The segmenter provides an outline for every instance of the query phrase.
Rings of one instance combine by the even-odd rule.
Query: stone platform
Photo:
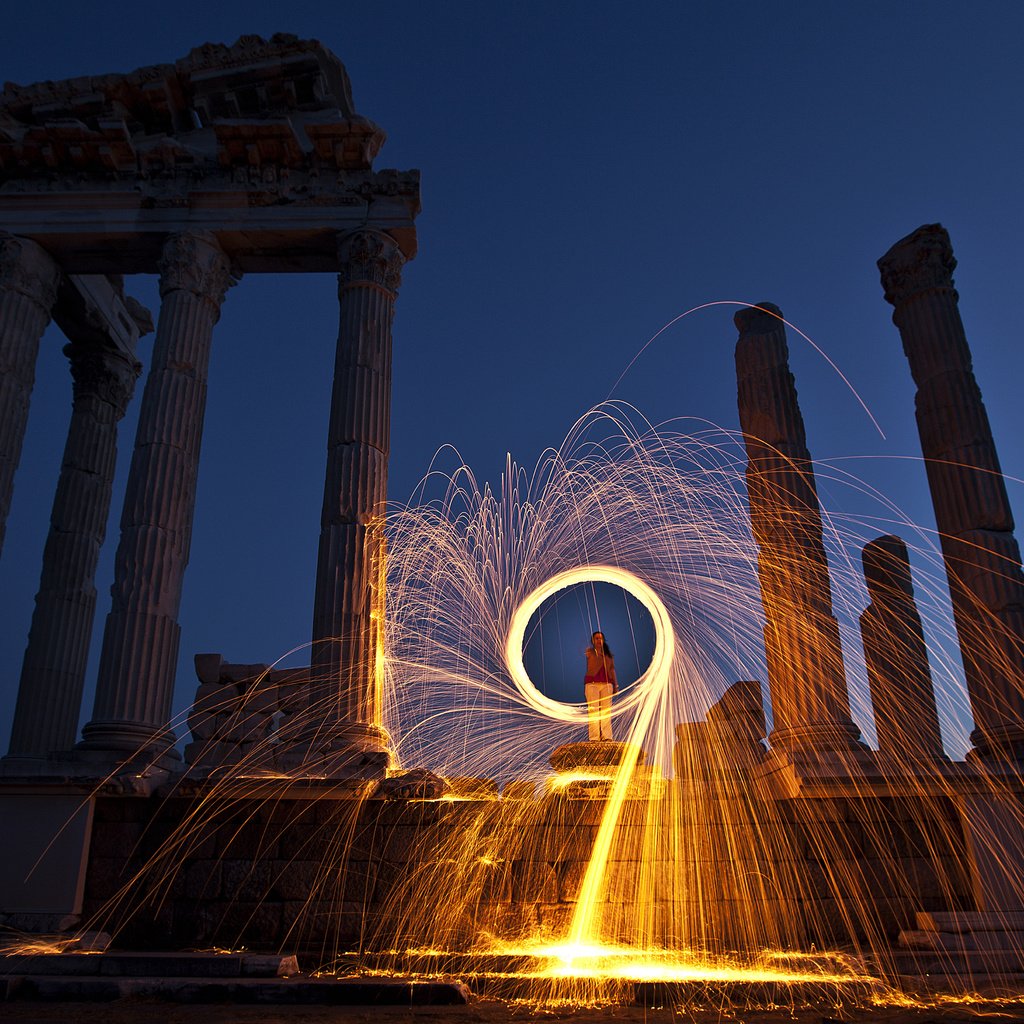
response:
[[[549,759],[553,770],[560,772],[594,768],[613,768],[625,762],[627,758],[634,758],[636,766],[646,765],[646,755],[643,749],[633,745],[617,741],[588,741],[561,745],[554,749]]]

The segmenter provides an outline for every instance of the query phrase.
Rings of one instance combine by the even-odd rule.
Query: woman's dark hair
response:
[[[604,636],[603,631],[597,630],[592,634],[591,643],[593,645],[595,635],[601,635],[604,640],[603,648],[605,653],[614,660],[614,655],[610,647],[608,646],[606,638]]]

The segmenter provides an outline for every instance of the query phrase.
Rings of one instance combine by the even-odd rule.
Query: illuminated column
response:
[[[116,457],[117,422],[123,417],[141,367],[135,360],[118,351],[93,345],[71,344],[65,347],[74,381],[74,396],[71,420],[44,553],[40,585],[22,669],[9,755],[41,757],[55,751],[67,751],[74,747],[96,600],[95,570],[106,531]]]
[[[906,545],[897,535],[883,535],[865,545],[862,554],[865,577],[871,602],[859,617],[879,751],[903,764],[933,761],[944,756],[939,723],[921,620],[916,606]]]
[[[894,307],[894,316],[917,388],[916,415],[953,606],[975,727],[972,738],[977,756],[1024,759],[1024,582],[1019,549],[1013,534],[1014,523],[985,407],[974,374],[952,277],[956,264],[947,232],[939,225],[926,225],[894,245],[878,263],[886,298]]]
[[[165,748],[174,738],[169,726],[180,631],[177,619],[184,573],[188,559],[212,334],[227,288],[233,283],[228,260],[211,235],[183,234],[169,237],[160,259],[161,306],[151,369],[147,375],[124,507],[112,589],[112,607],[106,623],[93,718],[85,727],[80,748],[130,756],[133,752]]]
[[[20,457],[26,427],[40,339],[50,320],[60,279],[60,270],[48,254],[34,242],[0,233],[0,549],[2,549],[7,515],[11,504],[14,477]]]
[[[736,350],[739,413],[748,457],[747,480],[753,534],[759,550],[758,572],[765,615],[765,641],[774,726],[769,740],[774,749],[811,753],[858,748],[859,731],[851,718],[837,621],[832,614],[831,589],[815,480],[793,378],[788,366],[788,350],[780,310],[771,303],[761,303],[759,308],[742,309],[734,317],[740,335]]]
[[[360,231],[342,237],[339,243],[339,287],[340,319],[328,441],[328,453],[314,605],[309,723],[331,747],[361,751],[387,751],[390,742],[381,724],[378,653],[383,612],[383,534],[389,445],[393,309],[404,258],[392,238],[375,231]]]

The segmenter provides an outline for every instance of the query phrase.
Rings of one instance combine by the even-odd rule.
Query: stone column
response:
[[[191,535],[211,340],[227,288],[233,283],[228,260],[212,235],[182,234],[168,237],[160,259],[161,306],[151,368],[147,375],[121,523],[121,536],[116,556],[111,610],[106,622],[93,717],[84,729],[80,749],[107,752],[123,759],[137,752],[168,748],[175,738],[168,725],[172,702],[180,632],[177,618]]]
[[[764,610],[767,665],[774,726],[769,741],[775,750],[813,754],[859,748],[859,731],[851,718],[837,621],[832,614],[831,588],[815,480],[793,378],[788,366],[788,350],[779,308],[763,302],[759,307],[743,309],[734,318],[740,334],[736,350],[739,416],[748,457],[747,480],[753,536],[759,548],[758,573]]]
[[[70,360],[74,384],[73,410],[43,558],[41,579],[21,675],[9,756],[44,757],[51,752],[71,750],[75,742],[96,600],[95,569],[106,532],[116,457],[116,428],[130,400],[141,365],[125,353],[93,345],[71,344],[64,349]]]
[[[865,545],[862,554],[865,577],[871,602],[859,618],[879,752],[907,766],[931,762],[944,756],[936,704],[921,621],[915,602],[907,549],[903,541],[895,535],[883,535]]]
[[[3,545],[6,520],[12,498],[14,477],[20,457],[26,427],[40,339],[50,320],[60,280],[60,269],[42,247],[31,241],[0,232],[0,551]]]
[[[1024,760],[1024,579],[1012,515],[985,407],[974,374],[952,276],[956,264],[947,232],[939,225],[925,225],[893,246],[878,262],[886,298],[894,307],[894,316],[917,388],[916,416],[951,595],[975,727],[972,737],[976,756]]]
[[[339,242],[339,283],[340,323],[331,406],[327,465],[314,605],[312,662],[306,733],[315,728],[324,743],[337,749],[371,753],[388,751],[390,741],[382,727],[378,667],[379,628],[383,615],[383,534],[389,445],[393,309],[404,259],[395,241],[377,231],[360,231],[344,236]]]

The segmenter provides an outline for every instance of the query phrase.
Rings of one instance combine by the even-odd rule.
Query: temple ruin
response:
[[[372,168],[385,133],[355,112],[344,67],[318,43],[277,36],[200,47],[178,62],[121,74],[6,89],[0,105],[2,240],[3,447],[0,522],[5,521],[25,427],[39,338],[52,315],[70,339],[76,406],[22,681],[8,760],[84,762],[111,769],[129,758],[176,768],[175,736],[167,732],[178,653],[178,611],[189,548],[211,341],[221,306],[238,276],[246,273],[336,271],[339,275],[339,325],[313,626],[313,666],[300,701],[321,704],[333,724],[325,746],[340,756],[388,761],[373,684],[382,601],[377,579],[387,472],[392,319],[403,263],[415,255],[418,174]],[[123,275],[159,274],[161,301],[153,357],[145,380],[92,717],[77,744],[75,733],[94,604],[93,574],[108,515],[116,425],[139,372],[133,346],[149,315],[124,293]],[[84,452],[102,486],[76,486],[74,460]],[[306,737],[305,761],[318,755],[315,738]]]
[[[917,387],[917,414],[975,725],[967,761],[946,758],[906,547],[898,536],[879,536],[862,551],[869,601],[860,623],[879,746],[870,750],[853,720],[813,469],[779,309],[768,301],[737,313],[736,367],[751,527],[756,547],[773,727],[769,736],[758,681],[737,681],[701,721],[678,724],[673,779],[659,779],[626,744],[553,753],[553,776],[587,767],[594,778],[508,784],[395,769],[381,710],[392,321],[404,263],[416,256],[417,173],[372,168],[384,132],[355,112],[343,64],[318,43],[281,35],[200,47],[179,61],[132,72],[4,89],[0,113],[0,540],[24,434],[40,336],[52,317],[68,339],[74,406],[20,686],[11,744],[0,773],[0,809],[32,834],[0,890],[0,914],[26,928],[92,921],[147,949],[218,943],[339,952],[474,941],[480,931],[511,938],[560,932],[573,917],[609,790],[599,773],[632,758],[636,778],[607,858],[606,931],[656,945],[714,949],[840,945],[970,959],[981,948],[1024,970],[1010,914],[1024,908],[1024,582],[1007,495],[957,307],[950,238],[935,224],[896,243],[878,264]],[[189,551],[210,347],[221,307],[241,274],[337,272],[339,319],[309,668],[278,671],[195,651],[198,684],[183,756],[168,722],[179,649],[178,611]],[[127,274],[160,275],[154,354],[145,376],[92,717],[76,736],[96,595],[93,576],[109,519],[117,427],[141,373],[135,345],[153,321],[125,289]],[[50,856],[60,885],[12,882],[42,840],[69,822]],[[453,863],[469,864],[457,895],[444,883]],[[629,844],[656,814],[656,839]],[[653,895],[642,906],[634,899],[641,875]]]

